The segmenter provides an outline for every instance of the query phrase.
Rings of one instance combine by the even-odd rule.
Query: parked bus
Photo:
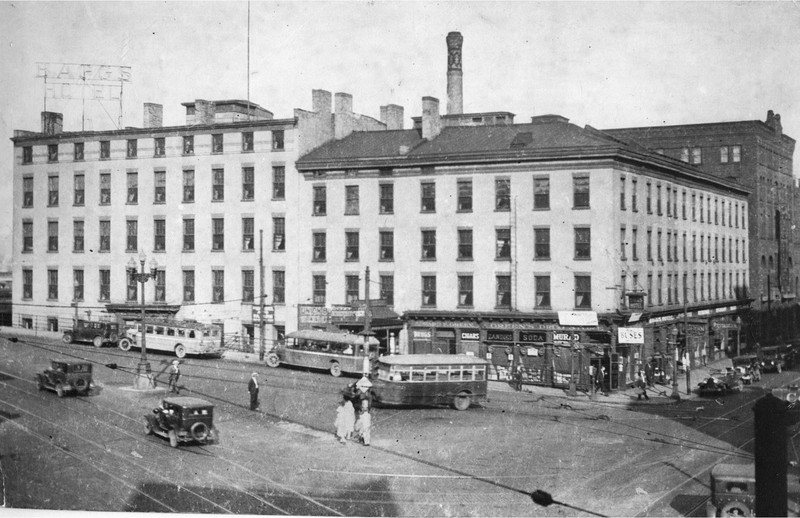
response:
[[[222,334],[219,326],[204,324],[193,321],[166,320],[146,323],[146,350],[151,351],[164,351],[174,353],[179,359],[188,355],[221,356],[222,350]],[[121,339],[118,344],[119,348],[125,351],[129,350],[133,347],[140,348],[141,323],[136,323],[134,327],[126,329],[126,337]]]
[[[377,379],[373,380],[372,392],[374,402],[386,405],[450,405],[459,410],[466,410],[474,403],[485,401],[487,394],[487,369],[490,363],[474,356],[441,354],[412,354],[404,355],[381,356],[377,361]]]
[[[268,352],[266,359],[267,365],[274,368],[283,363],[291,365],[317,369],[329,370],[332,376],[339,377],[342,373],[355,374],[361,374],[370,369],[369,364],[371,352],[373,357],[377,357],[379,342],[375,337],[369,337],[369,346],[365,348],[364,337],[357,335],[316,330],[299,330],[288,334],[284,343],[278,345]]]

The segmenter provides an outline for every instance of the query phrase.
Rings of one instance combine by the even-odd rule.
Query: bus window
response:
[[[476,367],[475,370],[475,380],[483,380],[485,377],[485,368],[483,367]]]
[[[424,381],[424,371],[420,369],[416,369],[412,368],[411,373],[411,381]]]
[[[167,336],[175,336],[175,329],[173,328],[167,328],[166,331]]]
[[[158,335],[163,335],[164,333],[164,327],[160,326],[156,326],[155,329],[155,334]]]
[[[177,331],[177,336],[182,337],[186,336],[185,335],[185,333],[184,329],[180,328],[178,328]]]
[[[461,378],[461,369],[459,368],[453,368],[450,370],[449,377],[449,381],[459,381]]]
[[[146,328],[146,333],[151,334],[153,333],[153,326],[151,325],[147,325]]]
[[[462,371],[462,380],[465,381],[469,381],[473,380],[473,370],[470,368],[464,367]]]
[[[437,377],[437,372],[435,367],[426,367],[424,373],[424,377],[425,381],[436,381]]]
[[[195,331],[193,330],[189,330],[188,333],[188,338],[195,338]]]
[[[447,367],[440,367],[442,366],[438,367],[438,379],[442,381],[446,381],[448,379],[449,373],[449,368]]]

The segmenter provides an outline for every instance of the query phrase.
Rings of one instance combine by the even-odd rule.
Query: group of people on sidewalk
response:
[[[355,440],[369,447],[371,438],[371,416],[372,394],[370,389],[372,385],[368,378],[364,376],[357,382],[351,384],[343,391],[342,398],[336,411],[336,418],[334,423],[336,430],[336,436],[340,443],[346,444],[347,440]],[[356,407],[358,407],[358,415],[356,415]]]

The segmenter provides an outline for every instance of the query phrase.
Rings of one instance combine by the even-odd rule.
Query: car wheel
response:
[[[43,379],[44,378],[40,375],[38,375],[37,378],[37,387],[39,391],[41,391],[45,389],[45,385]]]
[[[131,349],[132,345],[131,340],[127,338],[122,338],[118,343],[118,348],[124,351],[128,351]]]
[[[178,444],[178,440],[177,433],[175,430],[169,430],[168,434],[170,442],[170,446],[174,448],[177,448]]]
[[[741,516],[750,516],[751,512],[748,506],[741,502],[737,501],[733,501],[728,503],[720,509],[720,516],[724,517]]]
[[[174,352],[177,358],[184,358],[186,355],[186,351],[185,346],[181,345],[183,344],[179,344],[175,346]]]
[[[277,354],[275,353],[269,353],[266,358],[266,363],[269,367],[276,368],[280,365],[280,360]]]
[[[65,332],[62,337],[62,341],[67,344],[72,343],[73,339],[73,336],[71,332]]]
[[[89,384],[88,383],[85,379],[79,378],[75,380],[74,385],[76,390],[82,393],[83,393],[87,392],[89,388]]]
[[[460,411],[467,410],[471,405],[471,398],[469,394],[465,392],[461,392],[453,399],[453,404],[454,408]]]
[[[59,398],[60,398],[64,397],[65,393],[64,387],[59,383],[58,382],[55,386],[55,390]]]
[[[341,376],[342,372],[340,364],[337,362],[332,362],[330,365],[330,372],[332,376],[337,377]]]
[[[98,335],[93,338],[92,342],[93,346],[98,348],[102,347],[103,343],[103,339],[102,337]]]
[[[205,423],[201,422],[197,422],[191,427],[190,431],[193,438],[198,441],[204,441],[208,438],[209,434],[209,427]]]
[[[153,433],[153,427],[150,421],[146,418],[145,419],[145,431],[146,435],[152,435]]]
[[[108,341],[112,343],[116,343],[117,342],[119,338],[117,334],[115,333],[111,333],[109,336]]]

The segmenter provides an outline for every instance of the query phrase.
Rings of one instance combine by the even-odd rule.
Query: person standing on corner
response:
[[[371,438],[370,434],[371,428],[371,416],[368,402],[365,399],[362,403],[361,412],[355,425],[355,429],[364,445],[369,447]]]
[[[180,377],[179,362],[178,360],[173,360],[171,366],[168,380],[169,386],[169,391],[174,393],[179,394],[179,389],[177,384]]]
[[[259,387],[258,374],[257,372],[253,372],[248,384],[248,391],[250,395],[250,410],[254,411],[258,409],[260,405],[259,398]]]
[[[641,399],[644,395],[645,400],[649,400],[647,393],[647,384],[644,378],[644,374],[640,371],[637,375],[637,378],[633,386],[636,388],[637,397],[637,401]]]

